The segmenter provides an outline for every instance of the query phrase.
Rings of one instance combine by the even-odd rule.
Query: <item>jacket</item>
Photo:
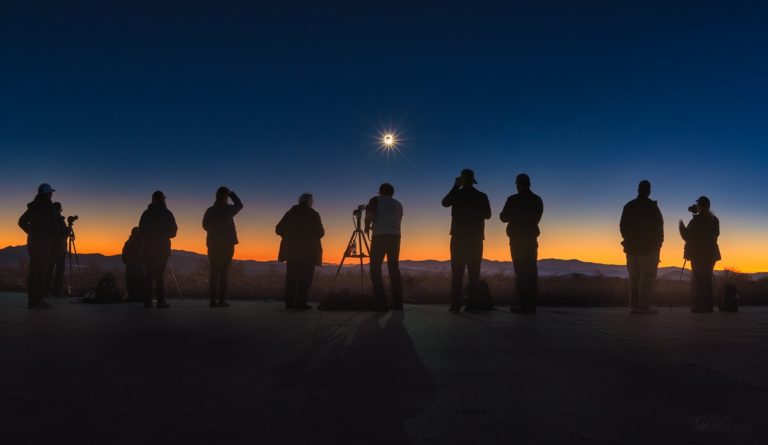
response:
[[[464,187],[454,187],[443,199],[441,204],[445,207],[451,207],[451,214],[452,218],[451,225],[450,234],[455,237],[474,240],[484,240],[484,226],[485,220],[491,218],[491,210],[489,201],[486,194],[472,187]]]
[[[141,241],[141,255],[142,259],[148,259],[162,257],[169,257],[171,252],[171,244],[170,239],[176,236],[178,228],[174,216],[164,203],[151,203],[143,213],[140,219],[139,226]]]
[[[122,262],[127,265],[135,265],[141,263],[141,239],[131,236],[124,244],[122,251]]]
[[[540,234],[539,223],[543,213],[543,202],[541,198],[529,190],[524,190],[519,193],[509,196],[500,215],[501,221],[508,223],[506,230],[507,236],[511,239],[536,239]]]
[[[208,247],[231,246],[238,244],[237,233],[233,217],[242,210],[243,205],[240,199],[233,193],[231,195],[234,204],[220,205],[215,204],[207,209],[203,218],[202,225],[207,234],[206,243]]]
[[[57,218],[58,215],[51,200],[45,195],[38,194],[33,201],[27,204],[27,209],[20,217],[18,221],[18,225],[27,235],[27,244],[29,248],[40,248],[51,249],[60,236],[60,230]]]
[[[319,213],[307,205],[300,204],[292,207],[283,217],[277,225],[275,231],[282,238],[278,255],[278,261],[310,261],[317,265],[322,265],[322,250],[321,239],[325,234]]]
[[[646,197],[639,197],[625,204],[622,213],[620,223],[620,231],[623,238],[622,244],[626,253],[633,254],[645,254],[658,253],[664,241],[663,217],[658,206],[657,202]]]
[[[718,218],[710,213],[694,215],[687,227],[681,225],[680,232],[682,237],[685,241],[684,254],[684,258],[693,261],[711,261],[715,262],[721,259],[721,255],[717,241],[720,231]]]

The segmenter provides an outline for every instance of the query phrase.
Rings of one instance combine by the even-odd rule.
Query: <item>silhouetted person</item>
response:
[[[129,297],[128,301],[143,301],[144,299],[142,295],[144,290],[144,273],[141,252],[141,242],[140,231],[138,227],[134,227],[131,232],[129,239],[124,244],[122,251],[122,260],[126,267],[126,286]]]
[[[282,237],[278,257],[278,261],[286,261],[286,278],[285,305],[286,309],[294,308],[298,310],[311,309],[307,302],[308,292],[312,283],[315,265],[322,265],[322,250],[321,239],[325,234],[319,213],[313,209],[313,195],[304,192],[299,198],[299,203],[291,208],[283,217],[276,227],[276,234]]]
[[[52,195],[55,190],[48,184],[43,183],[38,188],[38,192],[34,200],[27,205],[27,210],[19,217],[18,225],[27,235],[27,246],[29,254],[28,301],[28,307],[32,309],[46,309],[51,307],[46,301],[48,290],[46,286],[46,276],[54,244],[58,239],[60,233],[55,209],[52,200]]]
[[[537,251],[538,247],[537,239],[540,234],[539,225],[543,212],[543,202],[541,198],[530,190],[531,185],[529,176],[525,174],[519,174],[516,179],[517,194],[509,196],[500,215],[501,222],[508,222],[506,232],[510,241],[510,248],[515,274],[515,285],[518,298],[518,306],[511,306],[511,313],[535,313],[538,287]]]
[[[713,312],[713,271],[715,263],[721,259],[720,251],[717,241],[720,231],[718,218],[710,212],[710,201],[706,196],[702,196],[689,209],[694,215],[687,227],[681,219],[679,223],[680,234],[685,241],[684,257],[691,262],[693,278],[692,283],[693,304],[692,312]]]
[[[400,202],[393,198],[394,188],[390,183],[383,183],[379,189],[379,196],[371,198],[366,208],[365,223],[365,233],[373,232],[371,244],[370,259],[370,270],[376,308],[386,310],[387,306],[382,276],[382,263],[386,255],[391,287],[392,301],[389,307],[394,310],[403,310],[401,276],[399,268],[399,258],[401,235],[401,224],[403,213],[403,208]]]
[[[209,285],[210,307],[224,307],[229,306],[226,299],[227,276],[234,253],[235,246],[238,242],[235,224],[233,217],[243,209],[243,204],[236,194],[225,187],[220,187],[217,191],[214,205],[205,212],[202,224],[207,233],[207,243],[210,272]],[[228,204],[231,197],[233,204]]]
[[[66,259],[69,230],[62,212],[62,204],[56,201],[53,205],[56,212],[57,226],[58,230],[56,239],[53,243],[50,260],[48,264],[46,276],[46,290],[50,296],[56,297],[60,297],[62,293],[63,279]]]
[[[476,183],[473,170],[465,169],[455,180],[454,186],[441,202],[444,207],[452,207],[451,238],[450,244],[452,277],[451,312],[458,312],[464,303],[463,292],[463,275],[466,267],[469,279],[468,296],[470,300],[468,306],[471,306],[472,299],[478,288],[482,258],[485,220],[490,218],[491,214],[490,204],[487,195],[481,192],[474,187]]]
[[[654,314],[659,312],[651,307],[651,298],[660,258],[660,250],[664,240],[663,218],[656,201],[650,199],[651,185],[649,181],[643,179],[638,186],[638,197],[630,201],[624,206],[620,222],[620,231],[623,238],[622,244],[626,254],[629,277],[629,305],[631,313]]]
[[[152,201],[142,215],[139,224],[139,228],[141,239],[141,256],[144,267],[145,278],[144,297],[144,308],[152,308],[152,288],[154,284],[157,296],[157,308],[166,308],[170,307],[166,300],[164,285],[164,278],[166,265],[171,254],[171,238],[175,237],[178,229],[174,216],[166,206],[165,195],[160,191],[155,191],[152,196]]]

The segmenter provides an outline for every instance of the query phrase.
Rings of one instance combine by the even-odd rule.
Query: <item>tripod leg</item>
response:
[[[337,269],[333,279],[331,287],[329,291],[329,294],[334,290],[335,284],[345,261],[348,256],[347,255],[349,251],[355,240],[355,234],[354,231],[348,243],[343,256]]]

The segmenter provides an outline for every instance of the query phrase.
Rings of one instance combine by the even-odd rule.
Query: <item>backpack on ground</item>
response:
[[[101,277],[95,290],[89,291],[82,300],[83,303],[97,304],[112,303],[121,303],[123,299],[122,292],[118,290],[116,280],[113,274],[107,273]]]

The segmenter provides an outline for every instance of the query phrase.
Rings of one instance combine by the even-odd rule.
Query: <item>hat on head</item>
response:
[[[463,169],[461,172],[460,177],[466,182],[472,183],[473,184],[477,184],[477,182],[475,179],[473,170],[469,169]]]
[[[55,189],[52,188],[50,184],[44,183],[39,185],[38,190],[38,194],[47,194],[55,192]]]
[[[709,198],[705,196],[700,196],[696,201],[696,203],[700,205],[707,210],[710,209],[711,204]]]

